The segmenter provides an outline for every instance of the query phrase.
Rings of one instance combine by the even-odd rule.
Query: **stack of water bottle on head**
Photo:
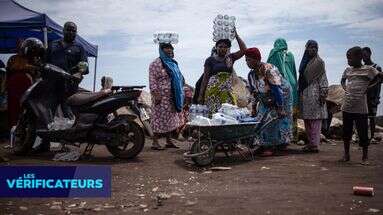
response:
[[[214,28],[213,35],[213,41],[216,42],[219,40],[223,39],[227,39],[231,40],[235,39],[235,22],[236,18],[234,16],[224,15],[218,14],[214,21],[213,30]]]
[[[208,115],[208,110],[206,106],[202,105],[193,105],[190,109],[189,125],[201,126],[205,126],[226,125],[235,124],[248,123],[257,122],[257,119],[250,116],[250,111],[246,108],[240,108],[234,105],[224,103],[218,111],[217,113],[213,114],[211,119],[207,117]]]
[[[156,44],[160,43],[177,44],[178,42],[179,37],[178,33],[169,31],[160,31],[162,32],[157,32],[153,34],[154,38],[153,40]]]

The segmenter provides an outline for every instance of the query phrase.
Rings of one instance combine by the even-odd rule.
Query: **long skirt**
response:
[[[306,133],[308,137],[310,146],[319,146],[320,142],[320,138],[321,130],[322,119],[315,119],[313,120],[309,119],[305,119],[304,121]]]
[[[283,79],[281,87],[283,92],[283,100],[284,100],[282,108],[286,114],[286,116],[279,118],[275,121],[270,124],[261,132],[260,137],[260,142],[262,146],[266,147],[281,146],[289,144],[291,142],[292,134],[292,124],[293,122],[291,88],[290,85]],[[261,102],[257,111],[257,118],[260,119],[266,114],[271,111],[275,111],[275,107],[270,107]],[[268,94],[258,93],[260,97],[264,97],[267,98]],[[267,100],[266,98],[262,100]]]
[[[286,145],[290,143],[292,134],[292,114],[287,112],[287,116],[278,119],[270,124],[261,132],[260,137],[260,142],[262,146],[269,147],[281,145]],[[270,111],[269,107],[267,107],[261,104],[258,109],[257,119],[258,117],[259,119],[265,114]]]

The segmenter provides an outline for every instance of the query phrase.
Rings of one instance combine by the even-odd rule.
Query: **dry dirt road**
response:
[[[352,148],[352,161],[348,164],[342,164],[337,162],[342,153],[342,143],[321,144],[321,152],[317,154],[304,154],[298,153],[298,146],[291,146],[288,155],[263,158],[258,157],[253,161],[246,161],[239,156],[227,159],[223,156],[217,156],[214,166],[232,167],[226,171],[213,171],[208,168],[198,168],[185,161],[182,155],[189,147],[191,143],[180,143],[182,149],[169,149],[165,151],[151,151],[149,147],[150,141],[148,140],[145,149],[135,160],[127,161],[113,159],[103,146],[95,148],[92,160],[73,162],[57,162],[51,161],[53,154],[45,155],[41,157],[11,157],[9,162],[0,163],[0,165],[19,165],[23,164],[44,165],[110,165],[112,169],[112,198],[59,199],[55,198],[45,199],[33,198],[25,199],[0,199],[0,214],[56,214],[199,214],[314,214],[383,214],[383,144],[372,145],[370,151],[371,166],[363,166],[359,164],[361,152],[355,144]],[[356,196],[352,194],[352,187],[357,185],[373,186],[375,190],[375,197]],[[3,155],[5,149],[0,145]]]

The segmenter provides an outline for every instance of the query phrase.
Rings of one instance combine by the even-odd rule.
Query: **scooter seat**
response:
[[[105,97],[105,94],[91,92],[87,92],[86,91],[82,92],[79,92],[75,94],[68,98],[67,103],[72,106],[79,106],[86,105],[90,105],[99,100]]]

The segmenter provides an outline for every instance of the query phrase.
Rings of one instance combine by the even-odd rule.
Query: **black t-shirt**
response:
[[[209,78],[214,75],[215,75],[220,72],[224,72],[231,73],[233,72],[233,65],[235,60],[233,55],[231,54],[230,53],[227,57],[221,60],[217,59],[216,57],[212,56],[206,59],[204,66],[208,68],[209,68]],[[231,61],[231,66],[230,64]],[[228,64],[229,62],[229,66]]]
[[[68,72],[72,72],[70,70],[74,67],[80,62],[83,61],[87,62],[87,57],[84,49],[81,44],[75,42],[65,47],[64,48],[63,41],[61,40],[56,40],[58,41],[54,41],[49,45],[47,53],[47,63],[50,63],[63,69]],[[86,74],[88,73],[88,69],[85,73]]]
[[[208,79],[213,76],[219,73],[219,72],[223,72],[232,73],[233,71],[233,65],[234,63],[237,59],[234,54],[229,54],[227,57],[219,61],[216,57],[212,56],[209,57],[205,60],[204,67],[207,67],[209,70]],[[197,82],[195,86],[195,92],[193,98],[193,103],[197,104],[198,102],[198,98],[204,74],[202,74]],[[230,58],[229,62],[231,62],[231,65],[227,66],[227,58]]]

